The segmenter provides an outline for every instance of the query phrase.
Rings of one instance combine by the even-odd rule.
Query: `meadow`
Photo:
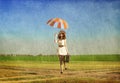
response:
[[[6,56],[1,54],[0,57],[0,61],[20,61],[18,60],[23,61],[42,61],[40,62],[45,61],[49,62],[50,60],[50,62],[57,61],[58,61],[58,56],[56,55],[35,55],[37,56],[33,55],[6,55]],[[112,54],[114,55],[110,54],[112,55],[71,55],[70,58],[71,61],[120,61],[120,55],[118,54]]]
[[[0,55],[0,82],[5,83],[120,83],[120,55],[75,55],[71,55],[69,64],[68,62],[67,64],[68,70],[64,70],[64,74],[60,74],[59,67],[59,62],[58,57],[54,55],[46,56],[38,55],[40,56],[23,55],[9,56],[11,55],[4,56],[6,55]]]

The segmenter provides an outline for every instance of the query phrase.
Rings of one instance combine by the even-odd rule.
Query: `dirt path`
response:
[[[120,83],[120,69],[107,69],[95,70],[97,69],[89,70],[75,70],[71,69],[65,70],[63,74],[62,75],[59,73],[59,69],[49,68],[31,68],[12,66],[0,66],[0,82],[5,83],[3,82],[7,83],[11,83],[24,82],[22,83],[27,82],[38,82],[43,83],[41,82],[46,83],[72,83],[76,81],[76,83],[80,83],[78,82],[85,83],[102,83],[100,82],[105,83]]]

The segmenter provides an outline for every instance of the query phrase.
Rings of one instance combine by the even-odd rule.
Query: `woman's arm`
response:
[[[57,37],[57,33],[55,33],[54,38],[54,42],[57,43],[58,43]]]

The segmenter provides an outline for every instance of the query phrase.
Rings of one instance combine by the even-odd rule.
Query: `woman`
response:
[[[55,35],[57,36],[57,40],[56,38],[55,41],[58,45],[58,50],[57,50],[59,58],[60,64],[60,72],[62,75],[63,71],[63,63],[64,65],[65,71],[67,69],[65,61],[65,56],[68,55],[68,51],[66,43],[66,35],[65,31],[61,30],[58,34],[59,35]]]

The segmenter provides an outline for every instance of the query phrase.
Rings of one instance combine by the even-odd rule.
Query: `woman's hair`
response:
[[[62,30],[61,30],[58,35],[58,39],[61,40],[66,39],[66,32]],[[62,33],[63,36],[61,36]]]

